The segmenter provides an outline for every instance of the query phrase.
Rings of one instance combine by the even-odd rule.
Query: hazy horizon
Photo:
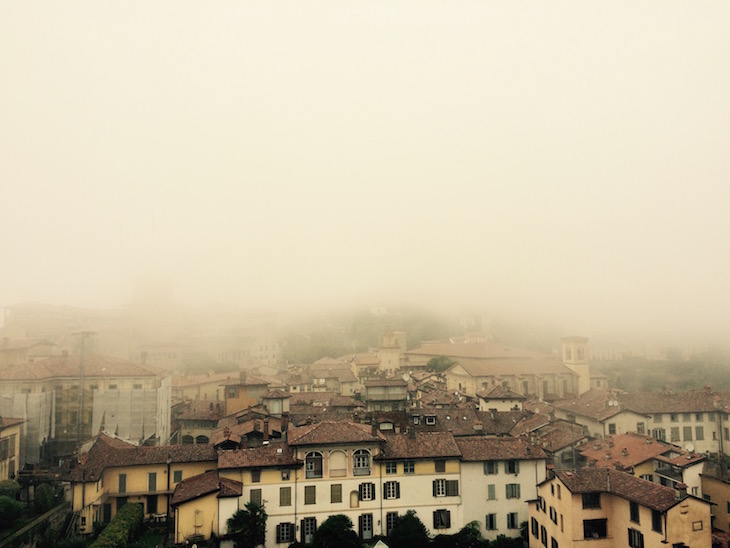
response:
[[[158,283],[179,302],[196,306],[214,302],[277,310],[318,310],[368,303],[412,303],[440,310],[478,310],[561,327],[567,335],[633,331],[723,339],[730,328],[730,215],[730,64],[730,4],[708,2],[588,3],[373,2],[348,3],[46,2],[0,3],[0,172],[5,198],[0,228],[5,236],[6,262],[0,270],[0,307],[28,301],[105,308],[130,303],[139,284]]]

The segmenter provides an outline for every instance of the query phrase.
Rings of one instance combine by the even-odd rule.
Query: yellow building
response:
[[[14,478],[18,468],[18,457],[20,449],[20,444],[22,419],[4,417],[0,417],[0,481]]]
[[[69,478],[72,489],[72,510],[79,513],[79,533],[84,534],[92,533],[94,523],[105,523],[111,520],[119,508],[128,502],[142,503],[147,518],[165,519],[170,511],[170,500],[175,487],[184,480],[215,469],[217,464],[217,453],[211,445],[195,445],[139,447],[101,433],[88,452],[82,455],[81,461],[72,471]]]
[[[666,545],[680,547],[711,547],[710,502],[684,494],[679,495],[672,489],[643,480],[626,473],[604,468],[587,468],[576,471],[557,471],[554,477],[538,485],[538,498],[529,503],[529,548],[561,548],[585,546],[595,548],[612,548],[618,546],[633,548],[662,548]]]
[[[242,493],[242,486],[241,482],[226,478],[220,477],[217,471],[210,471],[197,476],[184,480],[176,486],[172,499],[172,508],[174,513],[175,533],[175,542],[181,544],[187,541],[192,543],[197,539],[208,539],[214,535],[218,536],[227,529],[225,520],[238,510],[237,504]]]

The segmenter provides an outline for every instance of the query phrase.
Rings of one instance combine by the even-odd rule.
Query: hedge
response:
[[[102,532],[97,539],[91,546],[91,548],[122,548],[128,545],[138,534],[142,525],[144,515],[142,505],[134,503],[127,503],[119,510],[114,518]]]

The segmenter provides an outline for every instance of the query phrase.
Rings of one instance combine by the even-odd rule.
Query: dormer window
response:
[[[353,458],[353,474],[357,476],[370,475],[370,453],[366,450],[363,449],[355,451]]]
[[[436,417],[431,415],[425,417],[425,424],[428,425],[435,425],[436,423]]]

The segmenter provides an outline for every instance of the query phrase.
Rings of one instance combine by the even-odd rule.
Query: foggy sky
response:
[[[610,327],[724,334],[729,327],[730,295],[730,4],[723,2],[236,2],[7,2],[0,3],[0,170],[4,259],[0,271],[0,306],[30,301],[89,306],[117,306],[128,301],[138,280],[166,280],[179,300],[192,303],[231,301],[245,306],[314,307],[352,301],[387,302],[394,299],[482,307],[561,323],[568,331],[590,336]]]

